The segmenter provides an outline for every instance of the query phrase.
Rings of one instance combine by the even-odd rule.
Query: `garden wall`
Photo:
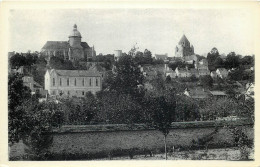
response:
[[[53,138],[53,142],[49,150],[54,154],[73,154],[78,155],[102,153],[109,153],[110,151],[121,150],[137,149],[141,150],[145,149],[150,150],[161,150],[164,146],[164,138],[161,132],[157,130],[149,128],[143,124],[135,125],[125,125],[120,124],[116,125],[95,125],[73,126],[63,126],[62,128],[56,129],[50,133]],[[167,145],[172,148],[172,146],[176,147],[181,146],[183,147],[192,145],[192,140],[196,141],[200,138],[206,137],[212,134],[213,139],[209,143],[209,144],[222,147],[226,144],[234,144],[234,142],[230,130],[224,126],[227,124],[219,123],[217,124],[213,121],[200,121],[196,122],[185,122],[173,123],[170,132],[167,137]],[[247,120],[243,122],[230,122],[235,126],[241,127],[245,133],[250,139],[254,139],[254,132],[253,123],[249,123]],[[24,149],[26,148],[21,142],[10,147],[10,158],[25,155]],[[217,126],[218,131],[214,133]]]
[[[141,149],[151,149],[151,150],[163,148],[164,146],[164,138],[161,132],[157,130],[151,129],[147,129],[145,130],[141,128],[133,130],[106,130],[92,131],[88,129],[90,127],[83,127],[77,128],[76,126],[68,128],[71,130],[62,130],[58,132],[53,133],[53,144],[50,150],[54,153],[59,153],[63,152],[70,153],[94,153],[106,151],[107,152],[114,150],[121,149],[121,150],[128,149],[136,148]],[[169,134],[167,137],[167,144],[170,146],[189,146],[192,144],[192,140],[198,140],[198,138],[202,138],[211,134],[215,131],[215,126],[206,126],[204,127],[200,126],[196,127],[192,126],[180,127],[171,129]],[[225,143],[230,144],[234,144],[231,133],[227,128],[220,126],[217,132],[213,136],[213,140],[210,141],[210,144],[215,145],[222,145]],[[242,128],[249,138],[254,139],[254,128],[250,125],[243,125]],[[87,128],[87,132],[85,128]]]

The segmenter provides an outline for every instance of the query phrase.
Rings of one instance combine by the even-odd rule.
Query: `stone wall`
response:
[[[163,137],[162,133],[156,130],[136,130],[132,131],[102,131],[94,132],[71,132],[53,133],[53,144],[50,150],[54,153],[68,152],[71,153],[86,153],[84,152],[92,153],[120,149],[129,149],[134,148],[145,149],[158,149],[164,147]],[[215,131],[215,127],[207,127],[205,128],[188,128],[172,129],[167,137],[167,144],[170,146],[188,146],[192,144],[192,139],[197,140],[210,134]],[[231,132],[224,128],[220,128],[218,132],[214,134],[213,139],[209,144],[215,144],[233,143]],[[246,132],[249,138],[253,138],[254,131],[252,127],[247,126],[243,126],[244,132]]]
[[[149,128],[143,124],[138,124],[131,126],[122,124],[110,125],[99,125],[63,126],[62,128],[54,130],[51,134],[53,137],[53,142],[50,151],[55,154],[69,153],[70,154],[81,154],[92,153],[107,152],[115,150],[125,150],[137,148],[140,149],[147,149],[154,150],[164,148],[164,138],[161,132],[157,130]],[[222,147],[225,144],[234,144],[231,132],[226,128],[224,124],[217,124],[213,121],[199,121],[197,122],[188,122],[174,123],[167,137],[167,145],[170,147],[175,146],[191,146],[193,140],[197,141],[200,138],[213,134],[213,140],[210,141],[209,144]],[[241,123],[233,122],[233,125],[242,127],[243,131],[250,139],[254,139],[254,132],[253,123],[248,123],[246,120]],[[25,154],[24,149],[26,148],[21,141],[17,144],[15,144],[9,148],[10,158],[23,155]],[[216,125],[218,129],[217,133],[214,133]]]

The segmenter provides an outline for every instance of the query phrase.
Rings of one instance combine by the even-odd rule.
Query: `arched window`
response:
[[[69,86],[69,78],[67,78],[67,86]]]
[[[76,87],[76,77],[74,83],[75,85]]]
[[[55,78],[53,78],[53,86],[55,86]]]
[[[96,86],[98,86],[98,78],[96,78]]]

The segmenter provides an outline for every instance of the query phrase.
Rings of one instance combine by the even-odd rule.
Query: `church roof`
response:
[[[84,48],[90,48],[90,46],[86,43],[88,42],[81,42],[81,46]]]
[[[101,75],[98,71],[90,70],[55,70],[58,75],[61,76],[76,77],[92,77],[101,76]]]
[[[184,35],[183,35],[179,42],[179,45],[183,43],[188,44],[189,44],[189,42],[186,36]]]
[[[43,47],[42,49],[58,49],[56,50],[61,49],[68,49],[69,47],[69,43],[66,41],[47,41]]]
[[[43,47],[42,49],[46,50],[50,49],[51,50],[56,50],[69,49],[70,46],[68,42],[66,41],[47,41]],[[81,42],[81,46],[84,48],[90,48],[88,44],[85,42]]]

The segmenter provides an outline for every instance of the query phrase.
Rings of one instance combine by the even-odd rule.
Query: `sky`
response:
[[[242,55],[249,55],[254,54],[254,41],[253,30],[254,24],[252,13],[246,9],[210,9],[212,10],[204,9],[199,10],[197,9],[73,9],[62,9],[56,10],[52,9],[44,10],[20,9],[18,10],[10,10],[9,21],[9,51],[23,52],[32,51],[40,51],[46,41],[68,41],[68,36],[72,30],[74,24],[77,24],[78,28],[82,36],[82,41],[87,42],[90,46],[94,46],[97,54],[113,54],[115,50],[121,50],[127,53],[137,42],[137,47],[139,47],[139,51],[149,50],[154,54],[168,54],[168,56],[174,56],[175,52],[175,48],[184,33],[193,46],[196,54],[205,55],[214,47],[218,49],[220,53],[228,54],[232,51]]]

